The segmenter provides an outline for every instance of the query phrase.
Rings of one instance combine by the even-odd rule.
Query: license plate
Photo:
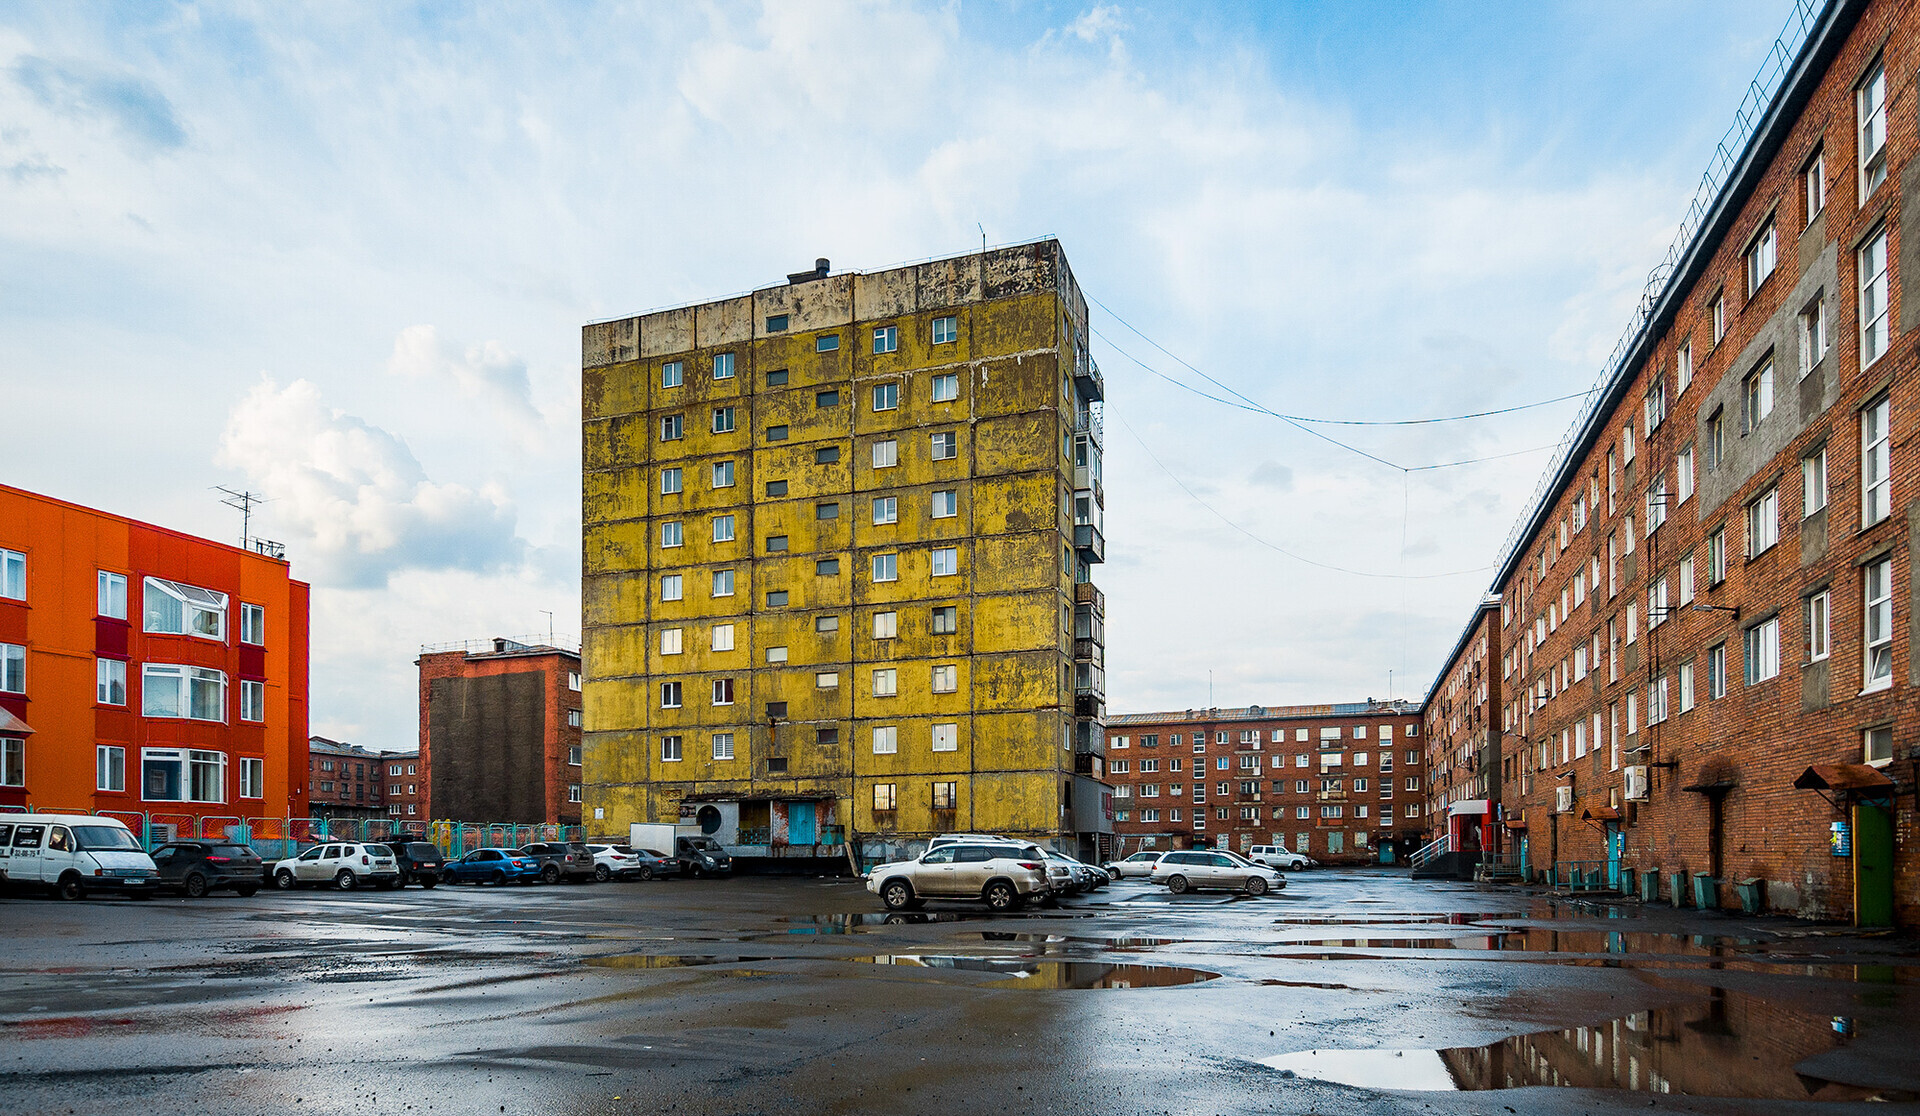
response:
[[[121,869],[111,869],[110,874],[117,877],[128,878],[145,879],[149,874],[144,869],[130,868],[123,868]]]

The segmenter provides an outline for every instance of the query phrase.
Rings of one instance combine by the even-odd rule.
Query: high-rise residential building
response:
[[[218,836],[239,819],[302,817],[307,814],[308,585],[292,579],[275,543],[246,550],[5,486],[0,486],[0,806],[112,813],[135,825],[150,820],[158,837],[202,831]]]
[[[398,761],[418,774],[401,780],[388,773],[387,785],[404,784],[402,806],[410,799],[417,813],[407,816],[439,821],[577,824],[581,821],[582,672],[579,651],[550,642],[506,638],[423,647],[417,663],[420,681],[419,751],[416,758]]]
[[[583,338],[585,775],[589,832],[622,835],[630,822],[693,822],[745,857],[840,856],[847,842],[875,856],[940,831],[989,831],[1100,853],[1111,830],[1102,756],[1104,603],[1089,577],[1104,555],[1100,376],[1088,353],[1087,309],[1058,242],[1048,240],[863,274],[831,274],[827,262],[747,295],[586,326]]]

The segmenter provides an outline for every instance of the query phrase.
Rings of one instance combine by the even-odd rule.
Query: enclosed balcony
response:
[[[1104,616],[1104,594],[1096,586],[1089,582],[1083,582],[1075,585],[1074,590],[1074,597],[1076,605],[1090,607],[1095,614]]]
[[[1082,399],[1089,402],[1104,401],[1104,386],[1102,377],[1097,365],[1083,348],[1077,355],[1075,373],[1075,387]]]

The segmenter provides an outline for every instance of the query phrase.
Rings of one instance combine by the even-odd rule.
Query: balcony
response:
[[[1086,355],[1083,351],[1076,362],[1075,375],[1075,385],[1082,397],[1091,402],[1104,401],[1104,383],[1096,362]]]
[[[1091,408],[1076,412],[1074,430],[1077,435],[1086,435],[1096,443],[1103,443],[1103,415],[1100,409]]]
[[[1075,702],[1075,713],[1076,717],[1100,720],[1104,719],[1104,695],[1090,693],[1082,691],[1076,693]]]
[[[1074,531],[1074,546],[1088,562],[1104,563],[1104,539],[1100,530],[1092,524],[1076,524]]]
[[[1074,598],[1076,605],[1088,605],[1097,613],[1104,615],[1104,595],[1093,583],[1083,583],[1076,584],[1074,592]]]
[[[1339,803],[1348,801],[1350,795],[1344,790],[1319,791],[1316,795],[1316,801],[1327,803]]]
[[[1087,661],[1098,665],[1103,663],[1103,650],[1099,641],[1090,638],[1073,640],[1073,658],[1078,661]]]

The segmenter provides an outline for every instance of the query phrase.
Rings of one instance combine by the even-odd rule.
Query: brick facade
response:
[[[1461,637],[1431,691],[1426,703],[1426,792],[1434,814],[1440,815],[1461,802],[1484,801],[1496,807],[1501,797],[1500,761],[1502,738],[1500,712],[1504,702],[1499,667],[1502,654],[1499,600],[1489,595]],[[1436,822],[1434,836],[1443,831]]]
[[[496,639],[482,648],[423,652],[416,664],[420,673],[420,732],[418,798],[437,821],[581,823],[582,682],[580,654],[563,648]]]
[[[372,817],[387,815],[382,776],[384,754],[359,746],[316,736],[308,739],[308,787],[311,817]]]

